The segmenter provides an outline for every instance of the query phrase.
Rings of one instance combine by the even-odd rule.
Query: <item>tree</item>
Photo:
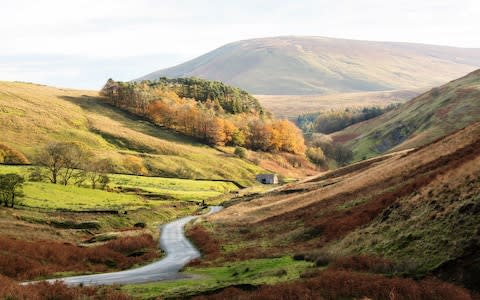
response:
[[[320,147],[311,147],[307,149],[306,154],[310,161],[317,165],[321,167],[325,167],[326,165],[326,159],[324,153]]]
[[[273,127],[272,141],[271,142],[274,147],[274,150],[288,152],[296,154],[304,154],[305,150],[305,144],[303,136],[300,130],[291,122],[287,120],[278,120],[272,123],[272,129]]]
[[[271,125],[264,122],[261,120],[257,119],[250,122],[248,126],[248,130],[249,134],[247,140],[247,147],[253,150],[269,151],[271,150],[273,129]]]
[[[92,189],[96,189],[97,185],[99,182],[103,190],[107,183],[108,185],[108,181],[104,183],[105,177],[108,178],[107,173],[112,172],[113,168],[113,162],[109,159],[102,159],[98,160],[89,160],[86,166],[86,178],[90,181]]]
[[[209,125],[207,131],[207,143],[211,145],[224,145],[226,136],[225,134],[224,127],[224,123],[222,118],[214,117],[209,120]]]
[[[100,187],[103,191],[105,189],[110,181],[110,179],[108,175],[106,174],[101,174],[99,178]]]
[[[233,143],[233,138],[235,134],[238,130],[234,124],[230,120],[226,119],[224,119],[224,126],[223,130],[225,135],[225,144],[230,145],[234,144]]]
[[[3,201],[4,206],[13,208],[17,202],[18,197],[22,197],[22,191],[21,191],[24,181],[24,177],[20,176],[21,175],[15,174],[10,173],[8,174],[0,175],[0,205]]]
[[[353,153],[350,149],[345,146],[341,144],[334,144],[334,158],[340,166],[344,166],[348,164],[353,158]]]
[[[248,154],[248,152],[245,148],[237,146],[236,148],[235,146],[234,154],[239,157],[245,159],[243,158],[247,158]]]
[[[174,117],[175,115],[174,110],[172,106],[163,101],[154,101],[148,106],[146,114],[155,124],[168,128],[172,128],[175,123]]]
[[[148,170],[145,167],[142,160],[138,156],[128,155],[124,158],[123,162],[126,169],[131,173],[135,175],[143,176],[148,174]]]
[[[60,181],[62,184],[67,185],[69,181],[75,174],[75,170],[82,168],[90,155],[85,146],[79,143],[71,142],[52,142],[48,144],[36,155],[36,163],[47,168],[49,172],[49,176],[48,177],[51,182],[55,184]]]

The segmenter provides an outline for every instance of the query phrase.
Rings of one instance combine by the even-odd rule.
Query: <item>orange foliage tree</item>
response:
[[[265,116],[249,112],[232,114],[226,112],[217,99],[208,99],[204,101],[179,97],[177,93],[173,92],[166,87],[153,89],[144,84],[131,85],[109,81],[103,90],[104,94],[109,97],[112,104],[149,119],[157,125],[174,130],[185,135],[190,136],[210,145],[221,146],[225,145],[246,147],[253,150],[281,152],[287,152],[304,155],[305,151],[304,139],[299,129],[292,123],[286,120],[273,120]]]

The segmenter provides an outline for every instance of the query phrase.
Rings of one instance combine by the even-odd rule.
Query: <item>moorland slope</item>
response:
[[[304,37],[288,36],[245,40],[228,44],[180,65],[154,72],[138,79],[154,80],[160,77],[197,77],[224,82],[244,89],[253,94],[278,95],[300,95],[350,92],[423,89],[442,84],[480,67],[480,50],[418,44],[351,40],[320,37]]]
[[[349,127],[332,135],[334,140],[348,145],[353,151],[357,160],[385,152],[406,149],[421,146],[447,135],[472,123],[480,120],[480,69],[463,77],[431,90],[407,102],[396,109],[378,117]]]
[[[205,264],[222,264],[231,261],[292,255],[297,258],[314,261],[318,268],[310,270],[294,283],[271,287],[263,287],[249,291],[229,290],[231,294],[255,296],[268,290],[281,298],[294,290],[307,296],[329,299],[367,297],[371,298],[426,299],[447,299],[454,296],[429,294],[428,289],[441,290],[423,281],[409,281],[405,277],[420,279],[426,276],[435,276],[475,290],[480,286],[477,275],[480,265],[475,255],[480,247],[480,220],[478,212],[480,205],[480,123],[477,122],[444,138],[412,151],[405,151],[357,163],[254,198],[234,200],[233,205],[211,217],[209,224],[199,224],[190,232],[194,240],[202,229],[207,242],[197,241],[206,250]],[[229,294],[224,290],[219,296]],[[472,299],[464,295],[461,299]]]

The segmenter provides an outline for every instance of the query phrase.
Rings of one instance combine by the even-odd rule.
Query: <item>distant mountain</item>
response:
[[[170,68],[153,72],[137,80],[156,79],[163,76],[170,77],[197,77],[221,81],[244,89],[253,94],[278,95],[302,95],[347,92],[381,91],[390,90],[408,90],[433,87],[463,75],[480,67],[480,49],[468,49],[440,46],[407,43],[362,41],[319,37],[276,37],[240,41],[228,44],[192,60]]]
[[[395,110],[378,117],[349,127],[339,132],[333,134],[334,140],[347,144],[353,148],[356,158],[359,159],[392,150],[398,150],[421,146],[447,135],[472,123],[480,120],[480,69],[461,78],[429,91],[405,103]]]

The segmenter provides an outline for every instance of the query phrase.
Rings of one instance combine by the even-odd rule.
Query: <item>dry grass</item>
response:
[[[64,284],[59,282],[51,283],[52,284],[44,282],[25,286],[17,284],[15,281],[0,275],[0,298],[4,299],[19,300],[42,300],[46,299],[65,300],[84,300],[88,299],[103,300],[128,300],[133,298],[111,287],[106,288],[88,287],[68,287]]]
[[[246,184],[254,183],[255,174],[265,171],[254,164],[223,153],[213,148],[200,144],[194,140],[160,128],[105,104],[95,91],[71,90],[18,82],[0,82],[0,128],[2,128],[2,143],[15,150],[21,151],[31,160],[37,150],[51,140],[74,141],[86,144],[99,157],[111,158],[116,166],[116,172],[127,173],[131,172],[124,165],[125,158],[132,155],[141,159],[151,175],[169,177],[225,179],[225,178],[242,181]]]
[[[323,95],[256,95],[262,106],[273,113],[276,117],[294,120],[300,115],[310,113],[348,108],[366,107],[377,106],[383,107],[393,103],[402,103],[410,99],[419,94],[422,90],[419,89],[414,91],[399,91],[367,92],[337,93]]]
[[[19,280],[27,280],[49,275],[59,272],[103,272],[111,270],[125,269],[137,264],[144,263],[158,257],[157,245],[150,235],[140,235],[121,238],[108,242],[103,245],[89,248],[79,247],[71,244],[51,241],[38,241],[32,242],[19,240],[7,237],[0,237],[0,274]]]
[[[472,289],[477,288],[478,263],[474,263],[474,254],[478,249],[478,212],[480,208],[478,194],[480,186],[480,123],[476,123],[449,136],[424,147],[411,151],[389,156],[382,160],[374,160],[322,175],[286,188],[271,192],[265,196],[234,205],[208,218],[212,223],[204,226],[211,229],[209,239],[220,243],[223,255],[219,258],[208,258],[212,264],[254,258],[263,258],[288,254],[322,252],[335,258],[330,260],[337,269],[423,276],[436,272],[437,268],[448,261],[452,267],[459,258],[463,262],[464,268],[446,268],[441,277],[459,282]],[[385,257],[396,263],[392,265],[377,256]],[[357,256],[365,253],[372,256],[368,258]],[[329,264],[328,259],[318,263]]]
[[[297,155],[286,153],[275,153],[257,152],[249,151],[249,159],[258,163],[261,168],[268,170],[274,173],[280,174],[288,178],[303,178],[307,176],[311,176],[317,174],[319,169],[304,157]]]
[[[328,271],[320,272],[311,278],[305,280],[281,284],[270,286],[266,285],[255,288],[250,287],[250,290],[237,288],[228,288],[216,293],[209,295],[196,297],[192,299],[233,299],[237,300],[250,299],[274,300],[287,299],[291,300],[296,299],[317,299],[321,300],[350,299],[377,299],[400,300],[429,300],[433,299],[442,300],[448,300],[452,299],[463,300],[471,300],[475,298],[466,290],[460,287],[437,280],[433,279],[427,279],[419,281],[397,277],[391,278],[378,275],[374,275],[350,272],[341,270],[326,270]]]
[[[351,176],[343,177],[338,182],[325,186],[323,181],[316,182],[317,189],[313,184],[306,192],[301,189],[302,185],[298,187],[302,192],[287,194],[271,194],[264,197],[230,207],[217,214],[210,217],[210,220],[225,223],[253,223],[290,212],[327,199],[331,199],[346,194],[360,197],[358,191],[376,186],[380,182],[387,182],[391,180],[404,178],[406,174],[413,172],[420,166],[425,166],[442,157],[447,157],[462,148],[474,143],[480,135],[480,122],[455,134],[426,147],[410,153],[403,157],[403,155],[391,157],[381,162],[374,164],[364,171],[351,174]]]

